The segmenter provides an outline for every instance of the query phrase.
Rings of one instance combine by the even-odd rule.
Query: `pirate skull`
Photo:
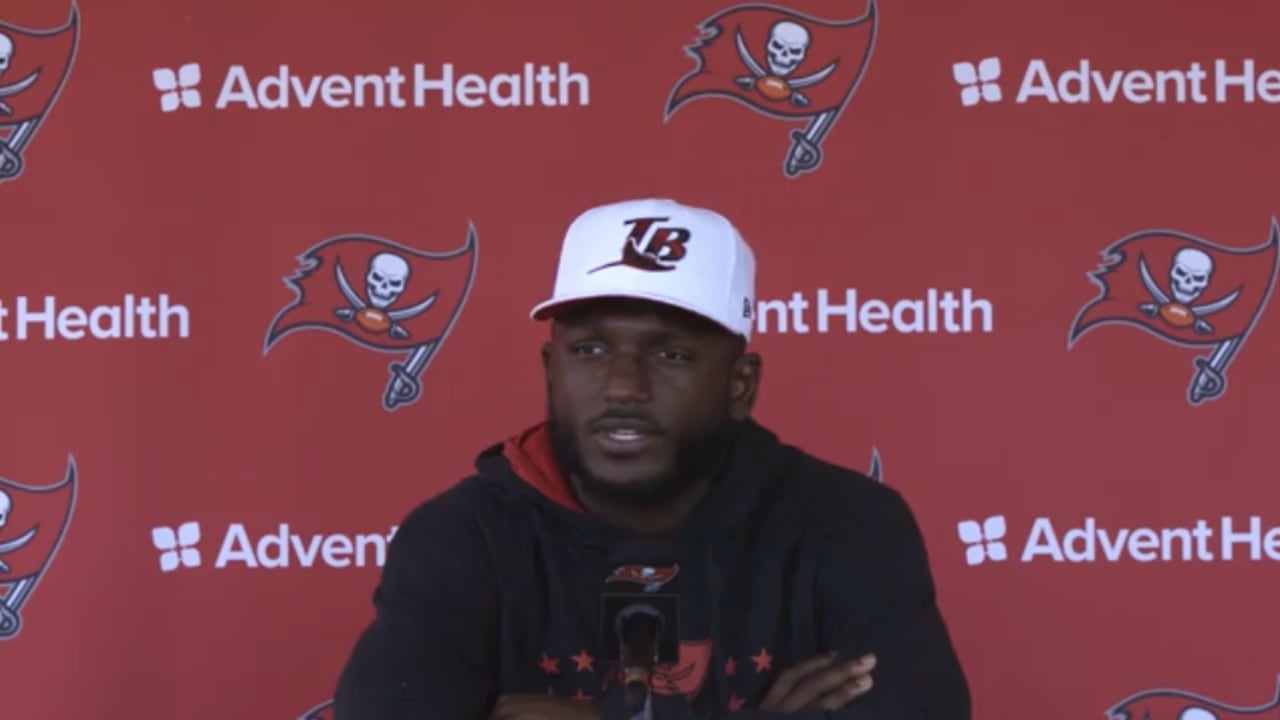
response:
[[[790,21],[780,21],[772,26],[767,47],[767,63],[772,73],[779,77],[785,77],[792,73],[804,58],[811,40],[810,33],[803,25]]]
[[[1202,294],[1209,283],[1213,270],[1213,260],[1206,252],[1192,248],[1184,248],[1175,253],[1170,273],[1170,288],[1175,299],[1181,303],[1190,303]]]
[[[8,69],[13,55],[14,47],[12,40],[3,33],[0,33],[0,76]]]
[[[410,271],[408,262],[398,255],[391,253],[379,253],[371,259],[366,277],[366,295],[371,305],[379,309],[385,309],[393,304],[405,290]]]
[[[0,490],[0,528],[4,527],[12,510],[12,502],[10,497],[2,490]]]

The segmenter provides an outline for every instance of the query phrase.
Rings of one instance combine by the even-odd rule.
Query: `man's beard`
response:
[[[582,462],[574,427],[560,422],[553,411],[548,407],[549,428],[556,460],[570,480],[570,487],[576,493],[584,494],[613,506],[643,510],[661,509],[685,494],[701,481],[721,469],[734,438],[738,423],[730,418],[727,411],[719,422],[698,436],[684,438],[677,444],[673,468],[666,476],[630,480],[624,483],[610,483],[591,474]]]

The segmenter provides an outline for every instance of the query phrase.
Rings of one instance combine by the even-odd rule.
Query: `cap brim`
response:
[[[617,299],[632,299],[648,301],[676,308],[692,314],[709,321],[735,335],[741,334],[739,330],[728,326],[701,310],[678,299],[658,293],[639,291],[631,292],[622,291],[603,293],[587,293],[550,299],[535,306],[530,313],[530,318],[538,321],[550,319],[560,310],[570,306],[596,300]]]

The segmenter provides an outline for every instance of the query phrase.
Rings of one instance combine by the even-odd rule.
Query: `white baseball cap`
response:
[[[595,298],[636,298],[669,305],[700,315],[749,340],[755,315],[754,254],[729,219],[711,210],[683,205],[673,200],[652,198],[623,201],[591,208],[579,215],[570,225],[563,241],[552,297],[532,308],[531,319],[544,320],[560,305]]]

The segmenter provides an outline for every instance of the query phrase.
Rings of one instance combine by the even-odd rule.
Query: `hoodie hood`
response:
[[[532,426],[483,451],[476,460],[476,468],[481,476],[497,484],[513,498],[532,499],[536,505],[559,521],[572,525],[577,534],[608,542],[624,537],[627,533],[590,515],[575,497],[555,457],[548,423],[543,422]],[[724,470],[703,499],[682,522],[674,534],[678,537],[716,544],[728,533],[739,528],[756,504],[780,456],[781,443],[774,434],[751,419],[740,422],[731,442],[729,459]]]

